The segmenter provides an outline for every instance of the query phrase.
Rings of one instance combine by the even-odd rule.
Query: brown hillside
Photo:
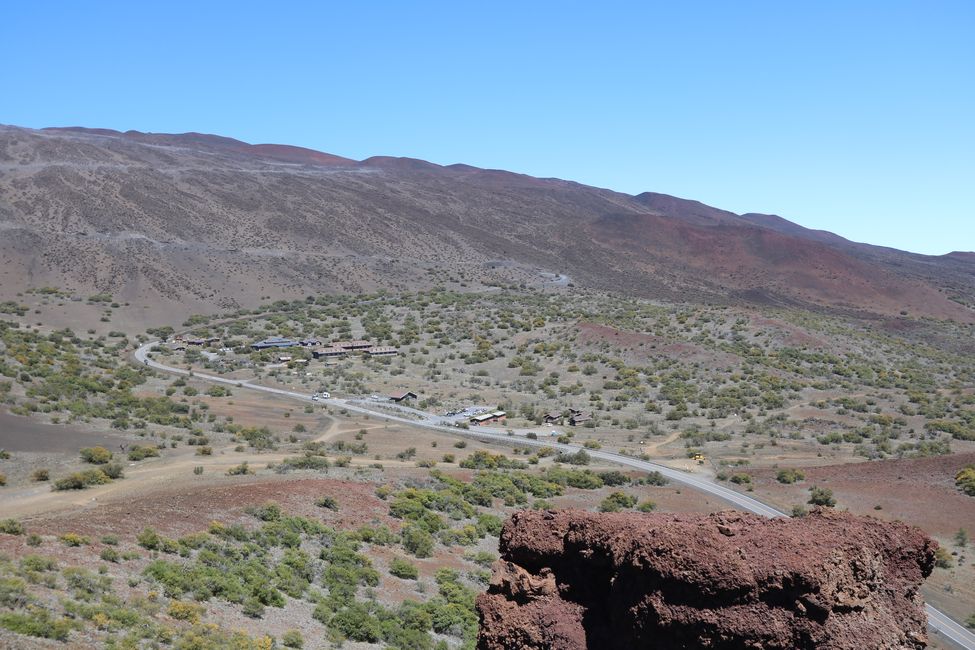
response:
[[[444,167],[415,159],[376,157],[360,162],[299,147],[249,144],[220,136],[192,133],[175,135],[74,128],[39,130],[0,126],[0,285],[4,300],[29,287],[56,286],[78,293],[111,292],[115,298],[149,306],[147,319],[256,304],[264,297],[298,297],[321,292],[415,289],[442,284],[475,287],[483,281],[543,285],[558,273],[564,283],[667,299],[780,303],[894,314],[906,309],[912,314],[970,320],[975,266],[966,256],[927,257],[811,237],[760,224],[699,203],[653,194],[633,196],[569,182],[459,165]]]

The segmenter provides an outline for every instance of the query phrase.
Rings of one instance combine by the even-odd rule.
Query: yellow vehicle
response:
[[[703,454],[695,454],[692,458],[692,460],[696,461],[698,464],[703,465],[705,461],[705,458]]]

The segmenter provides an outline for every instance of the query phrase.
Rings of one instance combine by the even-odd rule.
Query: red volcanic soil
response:
[[[211,521],[251,524],[257,521],[244,511],[249,506],[258,506],[269,501],[277,502],[285,513],[324,519],[328,525],[348,530],[379,520],[396,530],[400,523],[388,517],[387,505],[374,495],[376,484],[321,478],[253,477],[225,479],[223,484],[193,484],[101,504],[96,508],[47,517],[29,525],[32,532],[53,535],[69,531],[94,537],[109,533],[132,537],[149,525],[165,535],[174,537],[205,530]],[[339,508],[337,512],[315,506],[316,499],[325,495],[335,497]]]
[[[918,526],[933,535],[952,536],[961,526],[971,529],[975,522],[975,498],[967,496],[955,487],[954,478],[957,472],[966,465],[975,463],[975,452],[918,459],[905,459],[844,464],[803,469],[806,480],[788,487],[776,483],[776,469],[755,469],[749,471],[756,483],[756,491],[782,503],[806,503],[809,487],[816,485],[831,488],[840,508],[847,508],[854,513],[869,514],[886,519],[899,519]]]
[[[757,515],[726,512],[707,515],[618,513],[600,514],[577,510],[517,512],[506,522],[499,542],[501,561],[495,563],[489,591],[476,598],[480,621],[479,650],[528,649],[563,650],[653,648],[758,648],[784,650],[823,648],[922,648],[926,646],[926,619],[917,591],[934,566],[936,544],[916,528],[843,513],[817,512],[803,518],[766,519]]]
[[[590,223],[585,229],[592,239],[630,256],[633,264],[649,272],[690,271],[707,281],[744,292],[760,290],[786,303],[794,301],[834,305],[851,309],[865,309],[892,314],[904,309],[940,317],[971,321],[974,317],[969,310],[949,300],[935,288],[896,275],[838,249],[819,242],[755,226],[745,226],[718,221],[710,226],[653,214],[618,213],[605,216]]]
[[[720,366],[737,366],[740,360],[732,354],[712,351],[693,343],[671,341],[665,338],[650,334],[619,329],[610,326],[588,322],[580,322],[576,327],[576,342],[580,345],[596,345],[607,343],[643,357],[665,356],[690,361],[698,361]]]
[[[752,314],[750,320],[753,326],[758,327],[763,327],[774,328],[780,331],[783,335],[782,342],[787,345],[795,347],[806,347],[827,349],[831,346],[828,341],[810,334],[799,327],[782,320],[764,317],[757,314]]]

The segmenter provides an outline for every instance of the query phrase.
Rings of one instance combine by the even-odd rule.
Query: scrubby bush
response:
[[[585,450],[580,450],[574,453],[560,452],[555,458],[556,462],[565,463],[575,465],[587,465],[592,461],[590,456]]]
[[[398,557],[394,557],[390,563],[389,571],[391,575],[403,579],[414,579],[418,578],[419,574],[417,567],[408,561]]]
[[[83,461],[93,464],[103,464],[107,463],[113,458],[113,454],[107,449],[100,446],[89,448],[82,448],[79,453]]]
[[[76,547],[88,545],[90,544],[90,538],[70,532],[60,535],[58,539],[67,546],[72,547]]]
[[[71,490],[80,490],[95,485],[100,485],[110,482],[111,478],[101,469],[92,469],[81,472],[74,473],[66,477],[56,480],[51,488],[56,491]]]
[[[282,636],[282,643],[286,648],[290,648],[298,650],[302,649],[304,644],[303,637],[300,631],[292,629],[285,632]]]
[[[25,529],[22,523],[14,519],[5,519],[0,521],[0,534],[21,535],[25,533]]]
[[[76,624],[65,618],[57,619],[47,610],[33,605],[25,613],[17,612],[0,612],[0,626],[10,631],[28,636],[66,641],[69,634]]]
[[[969,465],[957,473],[955,478],[956,486],[969,496],[975,496],[975,465]]]
[[[809,504],[826,507],[834,507],[836,502],[831,489],[817,486],[810,487],[810,497],[808,501]]]
[[[657,486],[659,487],[668,485],[669,481],[660,471],[651,471],[644,477],[641,482],[646,485]]]
[[[338,510],[338,504],[334,497],[328,496],[327,495],[321,497],[316,500],[316,506],[336,511]]]
[[[601,502],[599,510],[603,512],[617,512],[621,510],[634,507],[637,503],[637,497],[617,491],[610,494]]]
[[[939,568],[946,569],[952,568],[954,566],[954,562],[952,558],[951,553],[944,548],[939,546],[935,552],[935,566]]]
[[[778,482],[785,484],[792,484],[804,480],[805,476],[801,470],[795,469],[783,469],[778,472],[776,478]]]
[[[245,461],[239,465],[231,468],[226,472],[226,475],[231,476],[253,474],[253,470],[250,469],[247,461]]]
[[[434,538],[428,531],[416,525],[406,525],[401,532],[402,546],[409,552],[419,558],[431,557],[434,544]]]
[[[160,455],[157,447],[148,445],[143,446],[137,445],[129,449],[128,456],[129,461],[140,461],[150,457],[157,457]]]
[[[204,611],[200,605],[193,603],[175,600],[170,603],[166,613],[171,617],[177,620],[186,621],[193,623],[197,623]]]
[[[598,475],[604,485],[612,487],[623,485],[630,483],[629,477],[617,470],[610,471],[599,472]]]

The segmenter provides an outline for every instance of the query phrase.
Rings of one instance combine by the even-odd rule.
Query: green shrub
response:
[[[806,479],[803,471],[796,469],[783,469],[778,472],[776,477],[778,482],[785,484],[792,484]]]
[[[146,527],[139,534],[136,541],[139,545],[148,550],[160,550],[163,545],[163,539],[152,527]]]
[[[969,496],[975,496],[975,465],[968,465],[957,473],[955,479],[956,486]]]
[[[394,557],[390,563],[389,571],[391,575],[403,579],[415,579],[419,577],[419,572],[416,566],[411,563],[407,560],[398,557]]]
[[[382,637],[382,629],[378,620],[370,614],[367,608],[359,603],[354,603],[336,613],[329,622],[329,627],[339,633],[344,637],[354,641],[370,643],[377,643]]]
[[[598,475],[604,485],[614,487],[629,484],[630,480],[628,476],[617,470],[610,471],[599,472]]]
[[[555,457],[556,462],[565,463],[575,465],[588,465],[591,461],[590,455],[583,450],[580,450],[574,453],[561,452]]]
[[[600,503],[600,511],[605,512],[617,512],[621,510],[634,507],[637,503],[637,497],[616,491],[610,494]]]
[[[58,539],[67,546],[72,547],[77,547],[90,544],[90,540],[88,537],[69,532],[61,535]]]
[[[91,486],[104,484],[111,481],[110,477],[100,469],[91,469],[72,474],[66,477],[57,480],[52,484],[52,489],[56,491],[84,489]]]
[[[285,647],[300,650],[303,648],[303,637],[299,630],[291,630],[285,631],[282,637],[282,643]]]
[[[89,448],[82,448],[79,453],[83,461],[93,464],[103,464],[107,463],[113,458],[113,454],[107,449],[100,446]]]
[[[826,507],[834,507],[836,502],[831,489],[817,486],[810,487],[810,497],[808,501],[809,504]]]
[[[50,480],[49,469],[37,469],[32,473],[31,477],[33,481],[38,482],[44,482]]]
[[[650,512],[656,509],[656,503],[651,500],[645,500],[638,505],[637,509],[642,512]]]
[[[939,546],[935,552],[935,566],[939,568],[946,569],[952,568],[955,565],[950,552],[949,552],[943,547]]]
[[[119,479],[124,478],[124,470],[122,464],[117,462],[113,462],[105,465],[100,471],[104,473],[109,479]]]
[[[276,502],[269,501],[262,505],[257,507],[247,507],[246,512],[251,515],[262,521],[268,522],[273,521],[279,521],[283,515],[280,507]]]
[[[131,461],[140,461],[150,457],[157,457],[160,455],[159,450],[156,446],[146,445],[147,446],[136,445],[131,448],[128,453],[128,459]]]
[[[204,611],[203,607],[197,604],[175,600],[170,603],[167,612],[168,615],[176,620],[187,621],[194,623],[198,622]]]
[[[14,535],[24,535],[25,529],[22,523],[13,519],[0,520],[0,533]]]
[[[47,609],[31,606],[26,613],[14,612],[6,612],[0,613],[0,626],[10,631],[28,636],[52,639],[60,641],[66,641],[70,632],[75,626],[69,619],[55,619]]]
[[[315,502],[317,506],[335,511],[339,510],[337,501],[333,497],[325,495],[319,498]]]
[[[226,475],[231,476],[253,474],[253,470],[250,469],[247,461],[245,461],[239,465],[231,468],[226,472]]]
[[[402,546],[409,552],[419,558],[431,557],[434,544],[434,538],[428,531],[416,525],[405,525],[401,532]]]

